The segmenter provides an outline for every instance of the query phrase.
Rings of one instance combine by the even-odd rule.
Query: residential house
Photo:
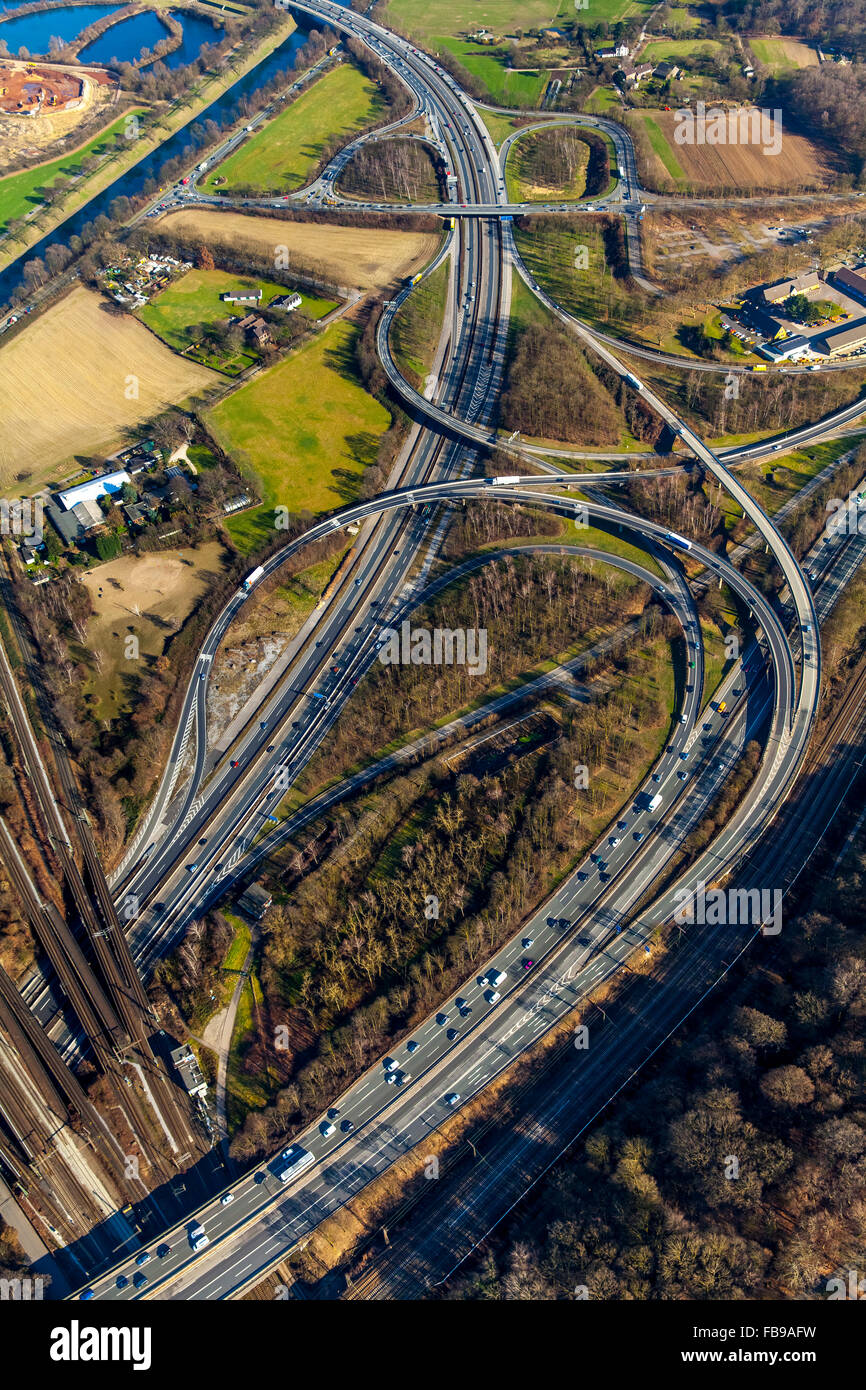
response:
[[[602,61],[607,61],[614,60],[618,58],[628,58],[630,54],[630,47],[621,43],[614,47],[601,49],[595,51],[595,56]]]
[[[257,348],[262,349],[273,342],[272,336],[265,321],[259,316],[251,314],[240,320],[237,327],[243,331],[248,338],[252,340]]]
[[[286,312],[291,312],[300,307],[302,303],[302,298],[300,294],[296,293],[292,293],[277,297],[271,301],[269,308],[273,310],[280,310]]]

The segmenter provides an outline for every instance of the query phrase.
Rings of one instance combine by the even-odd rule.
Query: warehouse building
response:
[[[866,319],[862,319],[849,326],[840,328],[828,332],[815,340],[816,348],[831,358],[853,352],[866,345]]]
[[[850,295],[866,303],[866,278],[856,271],[852,271],[840,266],[833,274],[833,282],[841,287]]]
[[[64,509],[71,510],[80,502],[95,502],[101,497],[120,492],[124,485],[131,482],[130,474],[124,470],[120,470],[95,477],[87,482],[56,494],[56,498]]]
[[[820,281],[816,271],[810,270],[796,277],[766,286],[763,291],[763,297],[766,302],[774,305],[782,303],[793,295],[800,293],[808,294],[812,290],[819,288]]]
[[[794,360],[814,355],[810,342],[804,335],[793,335],[785,339],[759,346],[757,350],[763,356],[773,362],[778,362]]]

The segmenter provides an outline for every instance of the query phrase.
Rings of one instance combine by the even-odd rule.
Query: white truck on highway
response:
[[[502,475],[490,477],[485,480],[487,485],[495,485],[504,486],[513,484],[519,482],[519,477],[515,475]]]
[[[636,799],[636,805],[639,810],[645,810],[648,812],[652,812],[658,809],[662,802],[662,797],[661,793],[650,794],[649,792],[642,792]]]
[[[247,576],[243,582],[243,589],[248,592],[258,581],[264,574],[264,567],[260,565],[256,568]]]

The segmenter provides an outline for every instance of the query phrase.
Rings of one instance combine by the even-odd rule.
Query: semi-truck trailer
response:
[[[264,574],[264,566],[257,566],[246,578],[243,582],[243,589],[248,592]]]
[[[679,548],[687,551],[691,549],[691,542],[676,533],[670,531],[665,533],[665,539],[675,546]]]

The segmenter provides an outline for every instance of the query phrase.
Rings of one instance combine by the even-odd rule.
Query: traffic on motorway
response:
[[[508,201],[505,164],[518,130],[497,151],[477,105],[435,59],[368,16],[328,0],[280,0],[283,6],[360,40],[404,82],[413,100],[408,116],[344,146],[308,187],[279,199],[225,198],[199,188],[215,166],[275,114],[282,97],[237,131],[139,214],[148,219],[188,205],[280,208],[287,200],[316,207],[386,207],[344,199],[335,189],[339,173],[360,146],[424,117],[427,139],[447,163],[454,199],[415,207],[453,220],[434,260],[393,295],[379,318],[375,342],[384,374],[412,417],[411,430],[386,490],[326,517],[270,554],[238,583],[199,645],[160,785],[110,886],[137,970],[145,978],[194,922],[225,899],[293,830],[359,787],[376,769],[356,773],[289,817],[277,813],[377,658],[386,630],[483,559],[476,558],[428,580],[453,510],[485,503],[547,510],[575,521],[575,546],[556,546],[626,570],[649,588],[652,602],[677,620],[682,659],[669,735],[657,761],[644,771],[626,805],[556,889],[479,969],[297,1134],[284,1135],[263,1161],[72,1292],[76,1300],[228,1299],[249,1289],[322,1223],[421,1142],[449,1125],[506,1069],[558,1029],[595,990],[653,950],[654,935],[686,891],[736,872],[777,815],[804,764],[818,714],[822,668],[820,625],[864,558],[863,537],[830,525],[801,563],[773,519],[732,471],[735,464],[836,431],[863,412],[859,401],[773,440],[716,452],[665,401],[635,363],[664,357],[648,348],[641,354],[562,309],[522,261],[509,219],[522,211],[568,211],[570,203],[528,204]],[[512,271],[535,298],[669,428],[678,445],[669,469],[646,469],[647,476],[692,466],[715,480],[734,499],[785,580],[778,604],[727,556],[612,502],[609,489],[643,474],[632,468],[576,474],[497,432],[496,415],[511,316]],[[228,633],[259,588],[305,547],[352,527],[350,564],[286,649],[284,668],[222,747],[211,746],[208,725],[213,666]],[[444,263],[448,268],[447,310],[434,372],[423,394],[406,380],[391,348],[394,319],[422,281]],[[695,587],[717,583],[728,588],[751,623],[742,654],[712,690]],[[616,207],[624,219],[631,272],[649,290],[641,258],[640,223],[644,206],[632,141],[623,128],[602,117],[572,118],[610,134],[619,166],[615,186],[584,208]],[[706,817],[751,740],[763,744],[759,768],[726,822],[684,868],[682,845]],[[83,1055],[88,1039],[65,1016],[47,971],[27,981],[27,1001],[64,1056]],[[580,545],[583,524],[621,535],[647,557],[645,564]],[[532,464],[533,473],[484,473],[492,448],[519,464]],[[745,947],[763,924],[743,923],[737,946]]]

